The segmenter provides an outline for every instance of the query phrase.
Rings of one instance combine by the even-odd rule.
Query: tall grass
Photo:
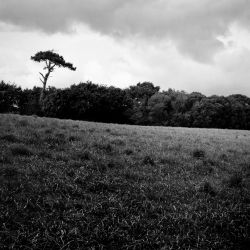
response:
[[[248,249],[249,243],[250,161],[250,131],[133,126],[74,121],[14,115],[0,115],[0,249],[29,249]]]

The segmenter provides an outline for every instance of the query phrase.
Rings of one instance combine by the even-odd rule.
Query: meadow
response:
[[[218,249],[247,249],[250,244],[249,236],[250,198],[250,131],[186,128],[133,126],[66,120],[9,114],[0,114],[0,249],[7,249]]]

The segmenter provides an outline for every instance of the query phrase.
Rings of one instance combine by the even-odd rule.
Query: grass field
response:
[[[0,249],[213,249],[248,249],[249,244],[250,190],[250,131],[133,126],[97,123],[2,114],[0,118]]]

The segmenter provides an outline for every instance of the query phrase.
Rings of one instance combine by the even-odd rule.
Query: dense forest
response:
[[[32,89],[22,89],[13,84],[6,83],[2,81],[0,83],[0,113],[18,113],[24,115],[36,115],[50,117],[55,117],[65,119],[84,120],[111,123],[122,123],[142,125],[176,126],[185,127],[218,128],[239,129],[250,129],[250,99],[246,96],[238,94],[227,96],[228,97],[214,95],[209,97],[197,92],[188,93],[171,89],[163,91],[152,83],[148,82],[139,83],[126,89],[122,89],[114,87],[109,87],[88,82],[70,86],[69,88],[61,89],[50,87],[46,89],[43,105],[39,103],[41,88],[35,87]]]

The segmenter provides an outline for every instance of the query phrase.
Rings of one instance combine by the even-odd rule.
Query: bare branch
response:
[[[39,73],[43,78],[44,80],[45,77],[40,71]]]
[[[53,72],[54,68],[56,65],[57,64],[52,64],[49,70],[51,72]]]
[[[44,82],[40,77],[39,79],[43,84]]]

